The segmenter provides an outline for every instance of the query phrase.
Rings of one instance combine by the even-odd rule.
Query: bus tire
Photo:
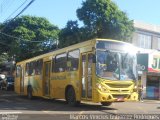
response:
[[[28,99],[32,100],[31,99],[33,98],[32,93],[32,87],[30,85],[27,90],[27,95]]]
[[[101,105],[104,106],[109,106],[113,103],[111,102],[101,102]]]
[[[76,97],[75,92],[73,88],[74,87],[70,87],[67,91],[67,94],[66,99],[67,103],[71,106],[75,106],[79,105],[80,102],[78,101],[76,101]]]

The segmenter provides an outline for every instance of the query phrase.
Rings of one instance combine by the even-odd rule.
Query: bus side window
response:
[[[16,77],[20,77],[21,68],[19,64],[17,67],[16,65]]]
[[[39,60],[37,60],[35,64],[35,73],[36,75],[40,75],[42,72],[43,60],[41,59]]]
[[[29,65],[29,75],[34,75],[34,69],[35,65],[34,67],[34,62],[30,62]]]
[[[66,57],[67,57],[66,53],[62,53],[62,54],[57,55],[55,60],[54,71],[55,72],[64,72],[66,69],[66,60],[67,62]]]
[[[25,70],[25,75],[28,76],[29,74],[29,63],[26,63]]]
[[[68,66],[68,71],[74,71],[78,70],[79,62],[80,52],[78,48],[77,50],[69,51],[68,54],[68,59],[67,64],[68,62],[67,68]]]
[[[30,75],[35,75],[36,71],[36,61],[33,61],[32,64],[32,74]]]
[[[29,66],[29,71],[28,75],[30,76],[32,73],[32,65],[30,61]]]

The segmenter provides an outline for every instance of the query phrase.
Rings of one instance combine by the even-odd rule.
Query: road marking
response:
[[[147,111],[146,111],[141,107],[137,106],[138,109],[144,111],[142,112],[147,113]]]
[[[17,96],[16,94],[2,94],[4,95],[0,95],[0,96],[4,97],[8,97]]]
[[[51,111],[41,111],[45,113],[49,113]]]
[[[0,114],[22,114],[22,112],[18,111],[16,112],[0,112]]]
[[[0,102],[10,102],[12,100],[8,100],[3,98],[0,100]]]
[[[82,115],[84,112],[85,111],[82,111],[78,114]]]

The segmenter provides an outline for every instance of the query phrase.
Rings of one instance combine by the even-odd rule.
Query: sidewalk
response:
[[[149,102],[160,103],[160,100],[156,100],[150,99],[145,98],[143,101],[144,102]],[[140,100],[139,102],[141,102]]]

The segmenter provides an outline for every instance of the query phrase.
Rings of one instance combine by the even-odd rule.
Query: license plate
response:
[[[117,101],[124,101],[124,98],[117,98]]]

